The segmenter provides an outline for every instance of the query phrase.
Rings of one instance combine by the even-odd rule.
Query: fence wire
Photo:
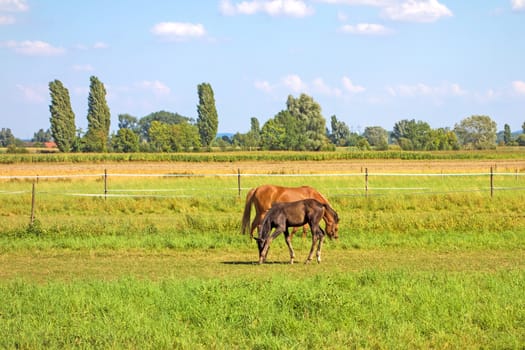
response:
[[[120,197],[145,198],[186,198],[195,197],[197,192],[204,192],[206,197],[224,197],[224,194],[217,194],[217,188],[209,188],[201,187],[177,189],[169,188],[161,188],[149,189],[139,188],[111,189],[106,185],[110,178],[199,178],[223,177],[228,178],[236,177],[238,181],[238,187],[223,187],[219,189],[227,193],[235,191],[240,196],[242,191],[246,191],[252,188],[241,186],[241,181],[247,178],[275,178],[279,177],[288,178],[294,177],[299,178],[319,178],[326,177],[353,178],[360,177],[364,179],[364,186],[358,187],[325,187],[324,190],[331,192],[331,197],[359,196],[383,196],[389,191],[398,191],[408,194],[421,195],[476,192],[488,192],[492,195],[494,191],[524,191],[525,187],[494,186],[493,179],[497,177],[513,177],[517,180],[525,174],[517,172],[487,172],[465,173],[376,173],[368,172],[354,173],[278,174],[241,173],[239,169],[239,173],[191,174],[184,173],[140,174],[108,173],[88,174],[40,175],[22,175],[0,176],[0,180],[11,181],[32,181],[37,183],[41,180],[57,180],[91,178],[100,178],[104,180],[104,190],[98,193],[88,193],[57,191],[37,191],[41,194],[63,196],[95,197],[116,198]],[[443,178],[454,177],[485,177],[490,178],[490,185],[472,189],[457,189],[442,191],[436,190],[432,187],[423,186],[415,187],[386,187],[369,185],[372,179],[383,177],[439,177]],[[0,195],[18,195],[31,193],[31,190],[2,190],[0,182]]]

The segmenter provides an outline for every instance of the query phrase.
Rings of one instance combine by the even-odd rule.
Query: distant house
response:
[[[44,147],[47,149],[52,149],[57,148],[57,144],[53,141],[48,141],[50,142],[44,142]]]

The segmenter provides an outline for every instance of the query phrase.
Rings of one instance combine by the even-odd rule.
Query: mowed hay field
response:
[[[258,349],[321,348],[325,349],[488,348],[522,349],[525,345],[525,181],[525,161],[513,159],[437,161],[367,160],[184,162],[16,163],[0,165],[0,296],[0,348],[127,348]],[[257,244],[239,231],[245,196],[250,188],[267,183],[292,186],[311,185],[327,196],[341,218],[339,240],[325,242],[321,263],[302,264],[310,247],[310,235],[297,234],[293,241],[298,263],[289,266],[287,249],[281,237],[272,242],[267,264],[257,265]],[[33,183],[35,187],[34,222],[30,225]]]

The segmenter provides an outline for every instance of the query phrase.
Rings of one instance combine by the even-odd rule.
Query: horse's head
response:
[[[263,256],[263,250],[267,241],[267,239],[256,237],[254,237],[254,239],[257,243],[259,254],[259,262],[260,264],[264,262],[266,260],[266,256]]]
[[[332,215],[327,216],[328,220],[326,220],[326,232],[329,238],[332,239],[338,239],[338,230],[339,218],[336,212],[334,211],[330,214]]]

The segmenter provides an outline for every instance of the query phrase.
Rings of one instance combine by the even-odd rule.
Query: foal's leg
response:
[[[325,236],[324,232],[319,226],[319,229],[318,234],[320,238],[319,239],[317,253],[317,262],[320,263],[321,261],[321,250],[322,246]]]
[[[312,259],[313,254],[315,246],[315,242],[316,243],[318,238],[317,234],[313,233],[316,231],[312,231],[312,245],[307,259],[305,263],[309,263]]]
[[[285,229],[281,228],[282,227],[277,227],[272,235],[269,236],[265,242],[265,243],[261,252],[260,255],[259,263],[265,262],[266,260],[269,248],[272,241],[275,237],[284,232]]]
[[[287,245],[289,249],[290,257],[290,264],[293,264],[294,262],[295,256],[291,241],[292,241],[293,234],[289,234],[288,229],[284,231],[284,237]]]

